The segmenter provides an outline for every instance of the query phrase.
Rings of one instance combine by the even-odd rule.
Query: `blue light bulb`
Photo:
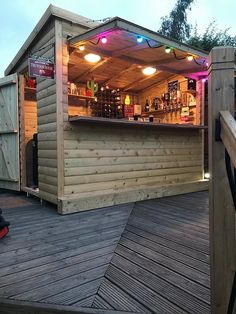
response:
[[[142,43],[144,39],[142,38],[144,37],[138,36],[137,37],[137,41],[138,43]]]

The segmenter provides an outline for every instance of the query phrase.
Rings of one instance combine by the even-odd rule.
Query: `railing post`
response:
[[[223,110],[227,110],[234,114],[234,75],[235,51],[233,47],[217,47],[212,49],[209,56],[209,82],[208,87],[209,93],[208,97],[209,103],[209,160],[210,177],[209,194],[210,235],[211,288],[211,303],[212,313],[217,314],[226,314],[232,285],[235,268],[235,213],[234,209],[226,171],[224,156],[225,152],[224,145],[220,142],[215,140],[215,119],[219,118],[219,111]]]

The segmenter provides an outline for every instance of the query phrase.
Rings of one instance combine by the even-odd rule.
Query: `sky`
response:
[[[95,20],[111,17],[118,16],[155,31],[160,27],[160,17],[168,15],[175,4],[177,0],[50,0],[0,0],[0,77],[4,77],[4,71],[17,53],[51,2],[51,4]],[[230,27],[230,35],[236,35],[236,20],[235,16],[236,8],[236,0],[195,0],[195,3],[188,15],[189,22],[193,24],[197,23],[200,33],[204,30],[208,24],[214,20],[217,22],[219,29],[224,29]]]

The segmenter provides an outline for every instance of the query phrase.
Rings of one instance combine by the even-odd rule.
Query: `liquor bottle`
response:
[[[156,106],[156,102],[155,104],[156,98],[153,98],[152,101],[152,105],[150,109],[150,111],[156,110],[155,108]]]
[[[149,112],[149,104],[148,99],[146,99],[145,106],[145,112]]]
[[[156,110],[156,112],[159,108],[158,99],[157,96],[154,100],[154,110]]]

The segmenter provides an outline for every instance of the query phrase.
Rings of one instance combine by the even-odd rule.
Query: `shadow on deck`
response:
[[[114,206],[60,217],[52,206],[39,205],[37,200],[25,197],[21,195],[4,193],[0,194],[0,206],[3,210],[4,217],[11,222],[10,233],[0,241],[0,313],[94,313],[174,313],[194,313],[205,314],[210,313],[208,215],[208,195],[206,191],[139,202],[133,204]]]

